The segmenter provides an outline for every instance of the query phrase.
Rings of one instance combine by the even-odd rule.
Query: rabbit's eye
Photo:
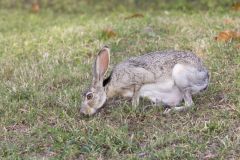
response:
[[[93,93],[89,92],[91,93],[87,93],[86,96],[87,100],[91,100],[93,97]]]

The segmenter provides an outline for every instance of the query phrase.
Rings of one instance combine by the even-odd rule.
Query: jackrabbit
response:
[[[90,115],[94,114],[97,110],[103,106],[107,99],[118,95],[132,98],[132,104],[136,107],[139,103],[139,97],[145,97],[155,103],[161,103],[165,105],[172,107],[164,111],[166,113],[175,110],[180,111],[193,106],[192,95],[206,89],[209,82],[209,77],[208,70],[203,65],[201,60],[191,52],[177,51],[159,51],[150,53],[140,56],[130,58],[116,65],[108,78],[104,79],[104,76],[107,72],[110,61],[110,49],[105,45],[99,52],[93,66],[93,78],[91,86],[84,96],[84,99],[80,111],[85,114]],[[184,99],[185,105],[183,106],[178,106]]]

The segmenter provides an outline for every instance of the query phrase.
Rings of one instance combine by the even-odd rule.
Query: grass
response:
[[[54,13],[50,11],[43,11],[38,14],[34,14],[21,10],[0,10],[0,129],[0,159],[151,159],[240,159],[240,107],[239,103],[240,87],[240,57],[239,50],[235,46],[240,42],[237,40],[225,43],[215,41],[214,37],[221,31],[228,29],[235,30],[240,28],[240,20],[237,12],[216,13],[206,12],[198,12],[189,14],[178,11],[143,11],[144,18],[123,19],[133,13],[125,11],[101,12],[94,14],[72,14]],[[151,106],[143,100],[138,109],[133,109],[128,101],[111,102],[97,114],[92,117],[83,117],[78,113],[81,102],[81,94],[91,81],[91,67],[97,51],[104,45],[109,45],[111,49],[111,67],[115,64],[126,58],[152,51],[168,49],[191,50],[203,59],[211,74],[211,82],[208,91],[193,98],[197,107],[187,112],[164,116],[162,108]],[[116,36],[107,36],[103,31],[110,28]],[[234,19],[233,23],[225,24],[224,19]]]

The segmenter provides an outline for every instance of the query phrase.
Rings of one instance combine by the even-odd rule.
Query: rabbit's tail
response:
[[[194,94],[207,89],[209,82],[209,75],[208,71],[204,68],[199,69],[193,66],[180,64],[176,64],[173,69],[172,76],[177,86],[182,90],[188,90],[193,94]]]

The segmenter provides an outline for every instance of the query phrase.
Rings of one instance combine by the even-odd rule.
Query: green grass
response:
[[[188,14],[177,11],[156,11],[152,12],[144,11],[144,18],[139,18],[123,20],[132,13],[128,12],[99,12],[95,14],[72,14],[54,13],[50,11],[43,11],[38,14],[34,14],[20,10],[0,10],[0,131],[0,159],[121,159],[236,159],[240,158],[240,107],[239,103],[240,95],[240,51],[235,46],[239,44],[239,40],[226,43],[217,42],[213,39],[219,32],[228,29],[235,30],[240,28],[240,20],[237,12],[216,13],[200,12]],[[149,106],[148,102],[143,101],[137,109],[133,109],[128,101],[109,102],[107,106],[93,117],[83,117],[78,113],[81,102],[81,94],[87,87],[91,79],[91,69],[93,61],[97,52],[103,45],[109,45],[111,49],[111,66],[131,56],[139,55],[151,51],[170,49],[185,50],[192,50],[203,59],[211,74],[211,82],[208,91],[194,97],[196,108],[183,113],[177,113],[166,116],[162,114],[163,110],[159,107]],[[117,35],[108,39],[102,32],[105,28],[112,28]],[[224,24],[224,19],[234,19],[234,24]]]

